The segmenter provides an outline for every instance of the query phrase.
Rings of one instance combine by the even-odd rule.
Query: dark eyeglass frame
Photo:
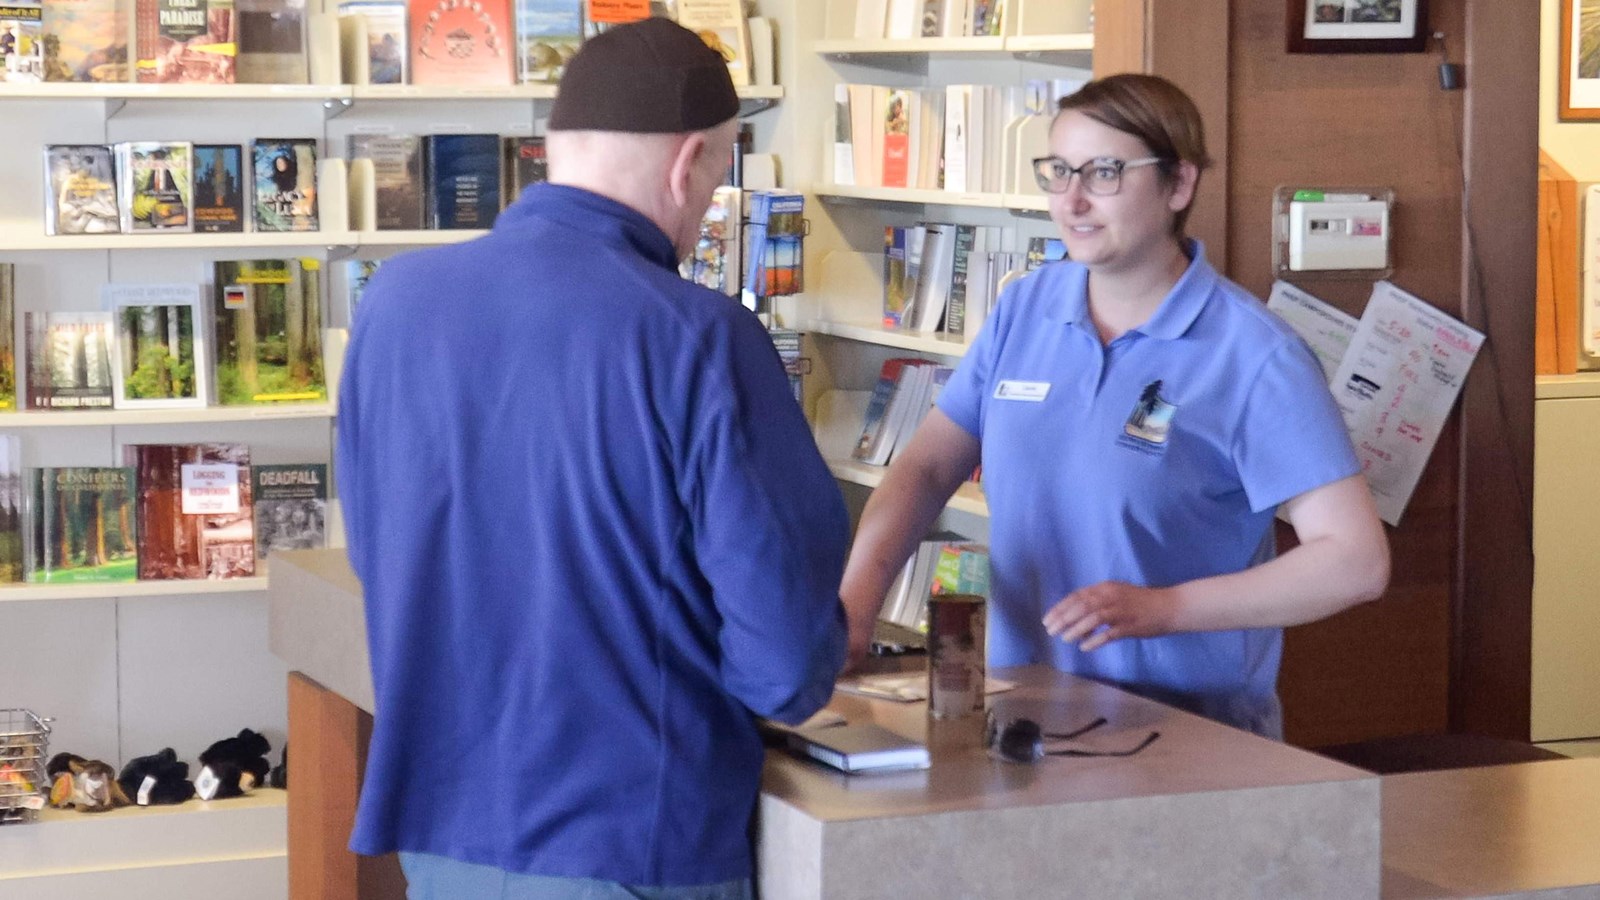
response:
[[[1037,183],[1044,192],[1056,194],[1067,193],[1072,179],[1076,175],[1084,191],[1094,196],[1114,196],[1120,192],[1123,174],[1128,169],[1171,162],[1163,157],[1147,157],[1131,160],[1102,157],[1093,158],[1076,167],[1069,166],[1060,156],[1046,156],[1032,159],[1032,169]],[[1089,176],[1097,171],[1103,172],[1110,171],[1112,180],[1109,187],[1103,182]]]
[[[1078,738],[1106,724],[1107,720],[1102,716],[1081,727],[1068,732],[1046,732],[1034,720],[1026,718],[1011,719],[1001,723],[991,712],[988,723],[986,742],[991,751],[1005,761],[1017,763],[1032,763],[1045,756],[1076,757],[1131,757],[1143,751],[1161,736],[1160,731],[1151,731],[1136,745],[1125,749],[1104,751],[1073,748],[1045,749],[1044,740],[1064,741]]]

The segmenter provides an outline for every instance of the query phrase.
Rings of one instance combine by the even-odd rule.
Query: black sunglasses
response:
[[[1078,757],[1132,757],[1160,738],[1160,731],[1152,731],[1135,746],[1124,750],[1101,751],[1072,748],[1045,749],[1044,740],[1064,741],[1078,738],[1106,724],[1107,720],[1100,716],[1083,727],[1067,732],[1045,732],[1035,720],[1019,718],[1001,722],[991,713],[988,721],[987,744],[993,753],[1006,761],[1020,763],[1031,763],[1045,756]]]

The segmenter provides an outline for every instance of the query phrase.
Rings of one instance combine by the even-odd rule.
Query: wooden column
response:
[[[288,675],[289,749],[288,840],[289,892],[291,900],[396,900],[405,896],[405,882],[395,855],[364,857],[348,851],[373,718],[355,705],[296,671]]]

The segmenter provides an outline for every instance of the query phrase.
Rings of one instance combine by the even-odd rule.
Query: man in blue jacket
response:
[[[752,859],[748,835],[763,754],[753,717],[799,722],[826,702],[845,654],[845,628],[837,594],[849,532],[841,496],[811,439],[770,339],[753,315],[726,297],[678,278],[677,270],[731,156],[738,102],[724,63],[687,30],[653,18],[597,36],[570,63],[549,123],[550,183],[530,186],[480,240],[396,257],[373,276],[356,322],[340,390],[337,461],[352,563],[364,586],[377,709],[352,849],[367,855],[399,850],[413,897],[589,897],[748,898]]]

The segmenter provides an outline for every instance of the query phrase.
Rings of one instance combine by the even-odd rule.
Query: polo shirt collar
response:
[[[541,218],[591,235],[605,243],[625,242],[650,262],[676,272],[679,260],[670,238],[652,221],[638,211],[615,200],[577,187],[541,182],[528,187],[517,201],[505,210],[495,223],[496,229],[521,227],[529,218]]]
[[[1150,319],[1133,330],[1150,337],[1172,340],[1182,337],[1193,324],[1205,307],[1219,280],[1218,274],[1206,259],[1204,244],[1197,239],[1189,239],[1187,247],[1191,261],[1189,265]],[[1059,320],[1093,330],[1089,319],[1087,301],[1088,270],[1079,265],[1071,268],[1071,278],[1066,285],[1064,303],[1060,308]]]

